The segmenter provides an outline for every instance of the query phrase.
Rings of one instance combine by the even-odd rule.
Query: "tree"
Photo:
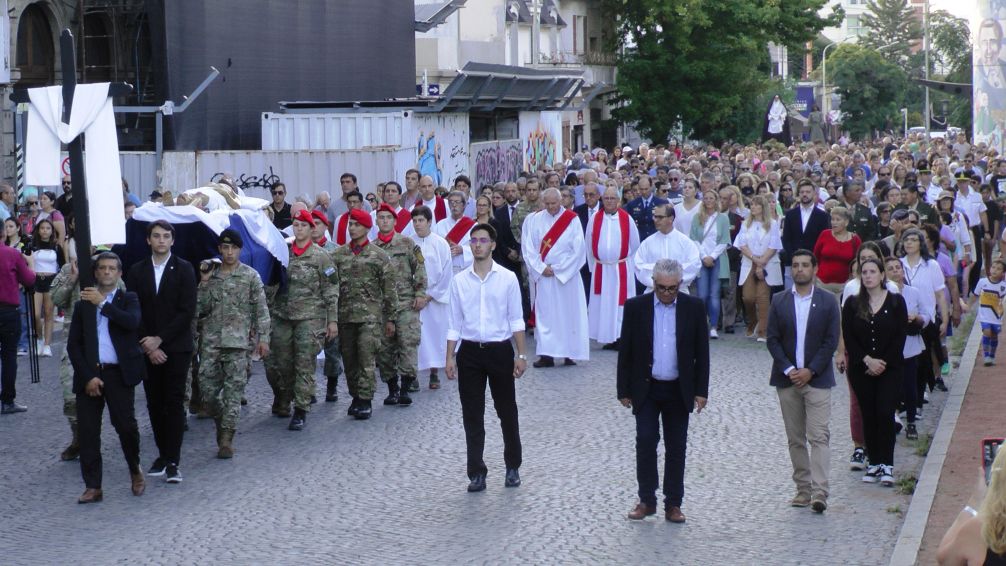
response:
[[[930,55],[931,71],[935,71],[934,76],[938,79],[955,83],[970,83],[973,75],[971,42],[968,21],[962,18],[958,18],[945,11],[941,10],[930,13],[930,36],[931,48]],[[931,100],[935,108],[940,108],[942,99],[950,102],[949,123],[970,131],[972,126],[972,105],[969,98],[935,91],[931,91]]]
[[[856,137],[862,137],[875,131],[885,129],[892,123],[897,123],[905,91],[908,85],[908,77],[902,69],[876,50],[853,44],[842,44],[828,58],[829,81],[836,86],[842,98],[841,108],[843,115],[843,125]]]
[[[912,45],[922,39],[923,34],[920,22],[908,0],[867,0],[867,10],[862,17],[862,25],[868,31],[860,37],[860,42],[863,46],[877,49],[884,47],[883,52],[888,59],[895,60],[908,72]]]
[[[617,18],[619,28],[614,40],[621,54],[619,58],[615,118],[633,124],[651,140],[665,140],[670,130],[679,125],[693,137],[730,136],[736,114],[750,98],[756,98],[769,88],[766,60],[768,41],[797,47],[815,38],[822,28],[841,22],[841,12],[825,18],[818,13],[830,0],[793,0],[766,2],[755,0],[603,0],[604,9],[611,18]]]

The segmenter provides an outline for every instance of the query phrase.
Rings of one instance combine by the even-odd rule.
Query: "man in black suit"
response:
[[[145,370],[137,333],[141,316],[139,302],[135,293],[116,290],[121,273],[121,261],[113,252],[102,252],[94,262],[95,286],[81,290],[81,299],[74,311],[67,339],[67,353],[74,370],[73,391],[76,395],[81,471],[86,487],[84,494],[78,499],[79,504],[102,501],[102,464],[100,440],[103,409],[107,403],[112,424],[116,431],[130,472],[133,495],[143,495],[145,484],[139,457],[139,433],[134,411],[134,388],[144,378]],[[81,305],[86,300],[97,307],[97,328],[85,329]],[[97,331],[98,338],[98,359],[89,363],[85,348],[85,334]]]
[[[785,268],[786,288],[791,287],[792,281],[790,266],[791,255],[797,250],[801,249],[812,250],[821,232],[830,228],[830,219],[828,213],[818,207],[818,191],[811,179],[802,179],[798,185],[798,194],[799,204],[786,212],[783,222],[783,232],[782,236],[783,254],[780,259]]]
[[[677,524],[686,521],[681,509],[684,492],[684,471],[689,415],[693,409],[699,414],[707,404],[709,381],[709,346],[704,304],[701,300],[678,292],[683,275],[681,266],[676,260],[662,259],[656,262],[653,271],[654,291],[625,301],[617,371],[617,396],[623,406],[632,408],[636,421],[636,460],[640,501],[627,517],[637,520],[656,513],[656,491],[658,484],[656,448],[660,439],[660,425],[662,420],[665,446],[664,501],[666,520]]]
[[[138,296],[142,313],[139,344],[146,355],[147,378],[144,382],[148,411],[159,456],[148,471],[151,476],[165,476],[168,483],[179,483],[183,479],[178,468],[185,423],[184,401],[186,377],[194,346],[191,326],[196,307],[196,277],[192,264],[170,253],[174,235],[174,227],[166,221],[157,220],[147,227],[147,241],[151,248],[152,257],[132,266],[127,277],[127,288]]]
[[[633,182],[637,183],[640,196],[627,203],[624,207],[636,224],[641,242],[657,231],[653,215],[654,209],[660,205],[670,204],[669,200],[654,195],[652,189],[652,182],[650,176],[644,173],[634,177]],[[642,295],[645,290],[645,286],[637,280],[636,285],[637,295]]]
[[[793,286],[791,290],[777,293],[772,299],[767,328],[767,347],[774,360],[769,384],[776,388],[784,421],[797,493],[790,503],[794,507],[811,507],[815,512],[822,513],[827,509],[828,488],[831,391],[835,384],[832,362],[839,340],[840,313],[838,301],[833,294],[814,285],[817,273],[817,260],[810,250],[802,249],[794,252],[791,259]]]
[[[587,224],[590,219],[599,209],[600,190],[596,183],[588,182],[583,186],[583,192],[584,204],[577,206],[573,209],[577,214],[585,235],[587,228]],[[589,303],[592,293],[590,293],[590,280],[591,276],[589,266],[585,263],[581,268],[580,272],[584,286],[585,294]],[[588,248],[588,253],[591,242],[584,242]]]
[[[517,241],[511,228],[511,221],[518,204],[520,193],[516,182],[507,182],[504,188],[504,205],[495,209],[492,224],[497,231],[498,237],[493,255],[493,260],[505,268],[515,273],[521,283],[522,307],[525,321],[529,320],[531,311],[530,297],[526,279],[521,271],[522,255],[521,246]]]

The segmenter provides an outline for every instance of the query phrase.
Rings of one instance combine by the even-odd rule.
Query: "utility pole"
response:
[[[927,86],[925,86],[925,109],[924,114],[926,137],[928,143],[930,136],[931,117],[930,100],[930,90],[928,84],[930,77],[930,46],[929,23],[929,0],[925,0],[923,18],[924,36],[925,66],[924,75],[927,82]]]
[[[542,7],[542,0],[531,0],[529,4],[529,9],[532,21],[531,26],[531,65],[534,66],[539,63],[540,47],[540,19]]]

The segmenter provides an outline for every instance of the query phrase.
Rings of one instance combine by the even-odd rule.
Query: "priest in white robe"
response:
[[[638,230],[630,215],[619,206],[620,198],[615,188],[610,187],[605,190],[602,200],[603,209],[587,222],[585,242],[587,250],[587,261],[591,275],[588,289],[592,296],[588,304],[589,337],[610,350],[617,350],[625,301],[635,295],[635,280],[632,259],[640,243]]]
[[[455,275],[473,264],[473,257],[470,245],[470,233],[475,224],[473,219],[465,215],[466,197],[462,191],[453,191],[448,195],[447,202],[451,215],[435,224],[434,232],[446,240],[450,247],[452,259],[452,270]]]
[[[437,369],[445,367],[449,308],[449,290],[453,272],[451,265],[451,249],[446,240],[431,231],[432,211],[427,207],[418,207],[412,212],[414,234],[413,238],[422,251],[425,262],[427,281],[426,296],[419,300],[420,340],[418,351],[418,367],[420,371],[430,369],[430,389],[437,389],[440,385]]]
[[[698,245],[686,235],[674,229],[675,207],[667,205],[659,205],[654,209],[653,216],[657,231],[641,242],[633,258],[636,277],[641,284],[645,286],[648,293],[653,291],[652,269],[659,259],[675,259],[682,265],[683,277],[680,286],[680,292],[687,292],[689,286],[699,274],[702,264]]]
[[[545,209],[527,216],[522,227],[522,253],[528,272],[530,284],[535,286],[534,307],[536,349],[539,358],[533,365],[538,368],[555,366],[555,357],[566,358],[564,365],[576,365],[573,360],[589,360],[589,342],[586,303],[582,281],[578,272],[586,260],[582,227],[575,212],[563,209],[559,189],[549,188],[542,195]]]

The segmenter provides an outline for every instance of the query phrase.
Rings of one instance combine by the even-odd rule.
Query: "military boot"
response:
[[[348,409],[347,414],[349,416],[356,416],[357,411],[361,408],[361,401],[354,396],[353,399]]]
[[[372,413],[372,407],[371,400],[364,400],[360,399],[359,402],[359,406],[354,416],[357,420],[365,420],[370,418]]]
[[[298,431],[302,430],[305,426],[306,420],[306,412],[301,409],[295,409],[293,416],[288,426],[288,430],[294,431]]]
[[[384,405],[395,405],[399,404],[400,396],[400,390],[398,382],[398,376],[391,378],[387,383],[389,394],[384,400]]]
[[[410,406],[412,403],[412,399],[409,393],[411,390],[411,385],[417,382],[416,377],[406,376],[402,377],[401,391],[399,397],[399,406]]]
[[[76,460],[79,456],[79,445],[78,426],[75,422],[71,424],[72,434],[72,439],[70,444],[61,452],[60,459],[63,461],[69,461]]]
[[[217,458],[222,459],[229,459],[233,457],[233,449],[232,444],[234,432],[235,431],[223,429],[218,429],[218,449]]]
[[[405,386],[404,381],[402,387],[403,391],[407,390],[409,392],[420,392],[420,385],[418,379],[413,379],[407,387]],[[431,388],[434,388],[432,384],[436,379],[436,369],[431,371]]]
[[[325,402],[330,403],[338,401],[337,388],[337,384],[338,376],[333,376],[327,378],[327,386],[326,393]]]

